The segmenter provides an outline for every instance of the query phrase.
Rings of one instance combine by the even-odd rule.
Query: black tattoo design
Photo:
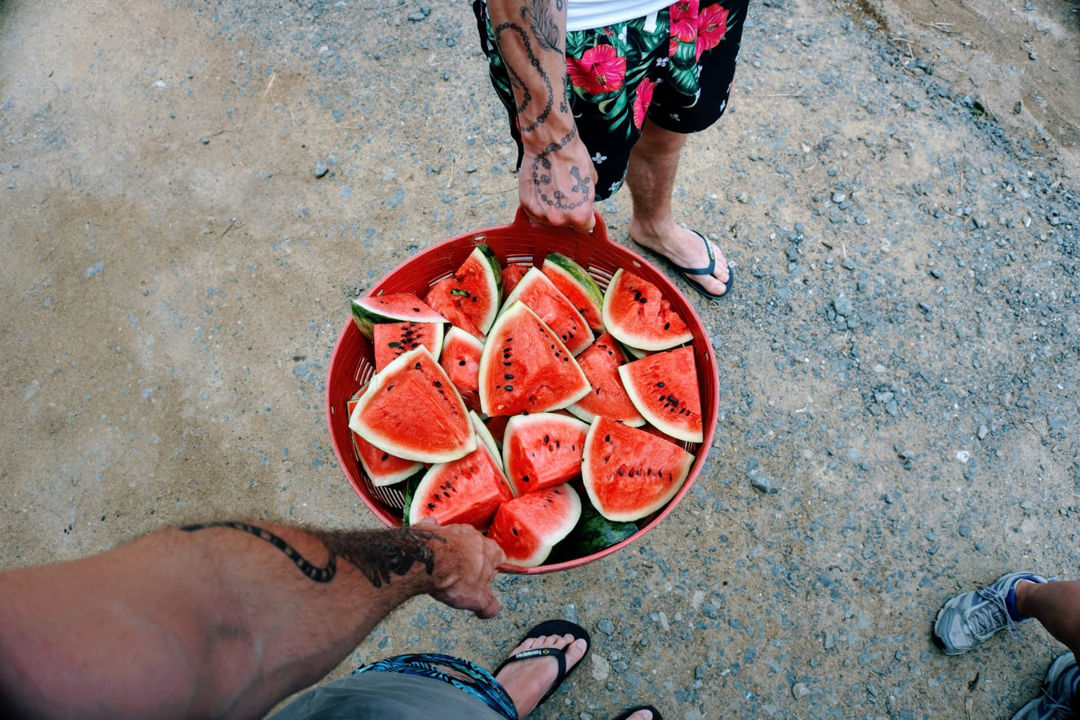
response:
[[[286,555],[307,578],[318,583],[328,583],[335,577],[337,570],[337,558],[341,557],[362,572],[375,588],[390,583],[392,575],[404,576],[417,561],[423,565],[428,575],[432,574],[434,567],[434,552],[427,542],[431,541],[446,542],[444,538],[432,532],[415,528],[381,531],[335,532],[308,529],[304,531],[321,541],[329,554],[325,567],[319,567],[311,563],[283,539],[268,530],[242,522],[210,522],[179,527],[180,531],[191,532],[211,528],[228,528],[245,532],[269,543]]]
[[[528,58],[529,63],[545,86],[546,92],[546,102],[532,123],[521,126],[520,131],[526,133],[534,131],[546,121],[551,112],[554,97],[552,84],[539,59],[536,55],[527,33],[521,26],[513,23],[504,23],[494,29],[494,36],[498,45],[502,47],[504,42],[500,39],[506,31],[518,34],[523,50]],[[526,83],[510,64],[506,62],[506,68],[512,84],[516,90],[515,95],[519,100],[518,104],[515,108],[515,113],[519,118],[532,102],[532,95]]]
[[[544,0],[535,1],[529,6],[522,7],[521,14],[522,20],[530,25],[533,35],[542,49],[556,52],[562,54],[563,50],[561,43],[563,36],[556,18],[551,11],[549,3]]]
[[[552,167],[550,156],[563,148],[577,136],[576,127],[557,143],[550,144],[537,156],[532,169],[532,179],[538,198],[549,206],[568,211],[580,206],[592,197],[591,178],[583,176],[580,168],[576,166],[570,167],[568,172],[576,181],[568,194],[559,189],[549,191],[554,182],[550,174]]]

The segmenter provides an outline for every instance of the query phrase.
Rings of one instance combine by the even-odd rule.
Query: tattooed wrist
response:
[[[379,531],[339,532],[307,529],[303,531],[322,542],[329,559],[320,567],[311,562],[285,540],[267,529],[243,522],[228,521],[188,525],[179,528],[183,533],[213,528],[225,528],[237,530],[255,536],[276,548],[292,561],[304,576],[316,583],[328,583],[336,577],[339,558],[356,568],[377,588],[390,583],[394,576],[403,577],[418,563],[422,565],[424,572],[430,577],[434,571],[434,551],[429,543],[435,542],[446,543],[446,539],[431,531],[414,528]]]

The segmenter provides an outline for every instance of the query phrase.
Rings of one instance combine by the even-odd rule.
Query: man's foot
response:
[[[519,718],[524,718],[542,701],[557,682],[561,680],[557,658],[552,654],[505,662],[494,676],[514,701]],[[576,638],[568,633],[561,635],[548,635],[527,638],[511,651],[510,658],[526,651],[550,648],[562,651],[565,656],[566,674],[582,660],[588,648],[588,641],[584,638]]]
[[[731,278],[730,268],[720,249],[714,243],[695,231],[682,227],[673,221],[661,227],[647,226],[632,218],[629,229],[631,239],[636,243],[664,257],[685,275],[687,280],[695,284],[709,296],[722,297],[727,293]],[[713,268],[711,274],[698,274],[710,266],[710,250],[712,255]],[[698,271],[687,273],[687,269]]]
[[[1080,681],[1080,669],[1072,652],[1068,652],[1060,656],[1051,664],[1044,682],[1043,693],[1026,704],[1013,716],[1012,720],[1067,720],[1074,717],[1074,702],[1076,698]]]
[[[658,710],[649,704],[628,709],[617,716],[612,720],[663,720]]]
[[[1021,582],[1044,583],[1048,580],[1036,574],[1025,572],[1006,573],[992,584],[974,591],[959,594],[947,601],[937,615],[934,627],[935,640],[946,654],[953,655],[964,653],[978,645],[1003,628],[1015,628],[1018,623],[1026,619],[1017,613],[1015,596],[1016,586]]]

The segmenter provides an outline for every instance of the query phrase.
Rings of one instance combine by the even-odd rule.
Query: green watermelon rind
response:
[[[639,528],[632,522],[615,522],[605,518],[589,503],[582,503],[582,511],[580,519],[568,536],[557,544],[547,559],[553,562],[562,562],[590,556],[628,539],[638,532]]]
[[[597,333],[605,332],[602,316],[603,293],[599,286],[583,267],[571,258],[559,253],[553,253],[548,254],[541,266],[541,271],[555,282],[551,274],[556,274],[572,285],[580,289],[581,299],[593,312],[597,322],[589,322],[590,328]],[[568,299],[577,306],[574,298],[567,294]],[[558,288],[566,294],[562,287],[555,283]]]
[[[618,371],[624,387],[631,401],[647,422],[651,424],[662,432],[678,440],[689,443],[702,443],[704,434],[702,426],[694,430],[669,422],[666,416],[653,411],[650,401],[643,388],[639,388],[633,381],[632,372],[635,361],[619,367]],[[681,379],[674,372],[672,380],[676,382]],[[696,371],[693,382],[697,383]]]
[[[579,354],[592,344],[595,338],[589,324],[570,299],[558,289],[550,279],[539,269],[532,267],[525,274],[506,298],[504,304],[507,309],[520,300],[528,306],[528,302],[520,298],[537,284],[553,293],[565,302],[564,308],[575,324],[582,328],[583,333],[575,340],[573,348],[565,340],[564,343],[574,356]],[[539,313],[533,307],[529,306],[537,315],[539,318]]]
[[[369,381],[367,389],[360,398],[349,420],[349,427],[370,443],[391,454],[404,459],[428,463],[438,463],[451,461],[464,456],[476,449],[476,435],[470,424],[468,436],[462,444],[454,448],[436,452],[403,446],[383,430],[363,423],[360,418],[361,414],[377,393],[390,383],[394,376],[416,362],[420,354],[426,354],[439,374],[447,389],[456,399],[462,417],[468,422],[467,410],[460,396],[443,369],[434,359],[426,347],[421,346],[398,357]]]
[[[523,428],[547,424],[550,434],[558,439],[557,433],[568,430],[578,433],[587,434],[589,424],[577,418],[550,412],[513,415],[507,423],[503,440],[503,470],[517,496],[567,482],[580,473],[580,459],[577,464],[579,469],[572,475],[542,486],[530,485],[527,490],[519,485],[519,479],[512,466],[512,443],[516,433],[521,432]]]
[[[569,535],[580,519],[583,504],[579,495],[570,485],[562,484],[520,496],[502,504],[496,512],[489,530],[489,537],[497,540],[499,533],[500,513],[510,513],[516,511],[520,506],[533,502],[541,501],[543,496],[556,491],[567,496],[570,509],[569,515],[561,526],[547,532],[540,539],[540,544],[529,556],[523,557],[513,556],[507,551],[506,563],[520,567],[535,567],[543,564],[555,546]]]
[[[476,412],[469,410],[469,416],[478,439],[487,449],[498,467],[505,470],[503,460],[497,444],[493,436],[483,421]],[[514,489],[513,483],[510,483],[511,490]]]
[[[626,271],[621,268],[614,273],[604,294],[604,300],[602,310],[602,315],[605,326],[610,333],[633,353],[632,349],[647,351],[657,351],[670,349],[691,341],[693,337],[692,331],[688,327],[685,333],[671,335],[666,337],[653,335],[646,335],[630,327],[621,325],[612,313],[612,306],[618,298],[621,280]]]
[[[360,332],[370,341],[373,337],[373,324],[408,321],[445,323],[446,319],[439,313],[429,307],[423,300],[411,293],[392,293],[384,295],[356,297],[351,302],[351,313],[355,324]],[[394,310],[376,305],[377,301],[411,294],[420,307],[416,313],[409,313]]]
[[[614,522],[635,522],[647,517],[665,507],[679,491],[686,481],[694,461],[694,456],[672,442],[651,434],[644,430],[627,426],[604,418],[600,418],[591,425],[587,436],[582,465],[582,481],[588,498],[595,509],[604,517]],[[626,431],[635,436],[639,433],[644,443],[663,442],[681,450],[679,466],[670,470],[677,480],[673,480],[669,488],[650,503],[638,507],[631,511],[618,512],[604,506],[603,499],[598,497],[596,487],[597,479],[592,460],[593,449],[597,434],[601,432]],[[643,448],[635,451],[627,450],[623,456],[640,460],[644,465]]]
[[[488,335],[481,358],[479,369],[479,392],[483,414],[490,416],[496,414],[517,414],[515,413],[493,413],[488,382],[484,378],[490,373],[494,356],[497,352],[498,338],[504,326],[516,320],[521,313],[526,313],[548,330],[551,339],[556,345],[558,350],[567,354],[572,367],[576,369],[581,382],[581,389],[568,393],[565,397],[549,406],[532,408],[529,412],[543,412],[561,409],[581,399],[589,391],[590,386],[581,368],[557,335],[552,331],[523,303],[516,301],[503,311],[499,316]]]

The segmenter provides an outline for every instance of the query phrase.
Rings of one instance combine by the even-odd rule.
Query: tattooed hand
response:
[[[499,604],[491,588],[491,583],[498,567],[505,559],[505,555],[495,542],[486,538],[469,525],[438,526],[433,520],[426,519],[412,527],[417,531],[430,532],[446,542],[430,543],[436,554],[432,575],[435,587],[430,593],[434,598],[452,607],[473,611],[479,618],[493,618],[498,612]]]
[[[586,148],[577,135],[576,129],[572,129],[566,136],[537,150],[530,149],[526,143],[519,178],[519,197],[526,214],[537,223],[557,227],[568,227],[583,231],[591,231],[595,223],[593,204],[597,174]]]

